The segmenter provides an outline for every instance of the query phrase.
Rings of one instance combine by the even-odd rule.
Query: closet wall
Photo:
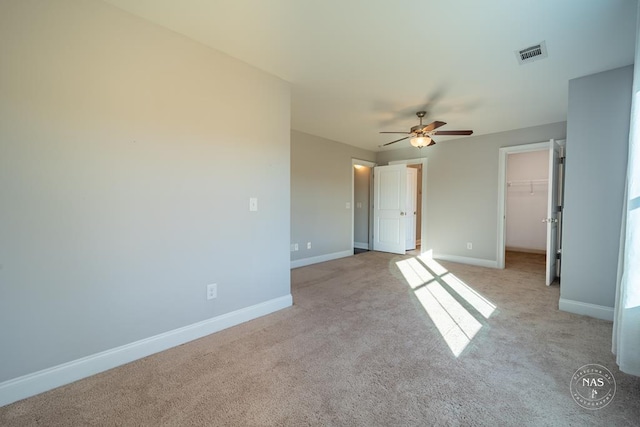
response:
[[[548,169],[549,155],[548,150],[509,154],[507,164],[507,194],[506,227],[506,250],[512,250],[530,252],[544,252],[546,248],[546,224],[541,221],[547,216],[548,180]]]

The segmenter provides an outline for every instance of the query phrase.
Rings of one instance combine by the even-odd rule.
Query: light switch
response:
[[[254,197],[251,197],[249,203],[249,210],[252,211],[258,211],[258,199]]]
[[[351,207],[351,206],[350,202],[346,202],[346,209],[350,209]]]

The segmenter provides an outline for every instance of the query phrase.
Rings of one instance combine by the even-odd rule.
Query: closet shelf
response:
[[[548,179],[537,179],[533,180],[522,180],[508,181],[507,184],[509,187],[514,186],[528,186],[535,185],[548,184]]]

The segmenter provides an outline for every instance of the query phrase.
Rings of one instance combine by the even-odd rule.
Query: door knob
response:
[[[400,215],[403,216],[405,215],[405,212],[400,212]]]

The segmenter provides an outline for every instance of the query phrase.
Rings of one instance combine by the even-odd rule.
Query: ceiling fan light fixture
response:
[[[410,142],[412,146],[419,148],[423,148],[423,147],[431,145],[432,139],[428,136],[418,136],[410,139]]]

